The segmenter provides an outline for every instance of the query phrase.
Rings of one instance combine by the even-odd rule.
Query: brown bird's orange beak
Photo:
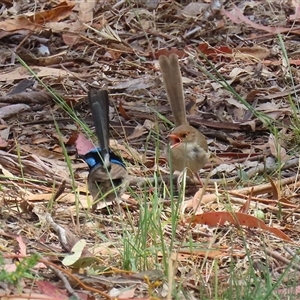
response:
[[[171,148],[173,148],[177,146],[181,143],[181,139],[175,134],[169,134],[168,137],[171,143]]]

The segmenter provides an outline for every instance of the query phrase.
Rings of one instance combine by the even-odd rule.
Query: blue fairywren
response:
[[[84,159],[90,168],[88,179],[88,187],[94,201],[93,209],[96,209],[98,200],[112,201],[119,197],[126,187],[127,181],[127,170],[121,158],[117,155],[113,153],[109,146],[109,98],[107,90],[97,90],[93,89],[89,91],[88,97],[96,132],[100,147],[93,149],[84,155]]]

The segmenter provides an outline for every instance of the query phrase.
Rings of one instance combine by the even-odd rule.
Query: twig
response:
[[[69,282],[62,272],[56,268],[55,268],[52,266],[48,266],[62,281],[63,282],[65,287],[69,294],[73,296],[76,300],[80,300],[81,299],[75,291],[71,286]]]
[[[61,184],[60,184],[53,197],[53,201],[57,200],[63,193],[65,190],[66,186],[66,182],[64,179]]]
[[[273,251],[272,251],[266,248],[266,253],[275,259],[287,265],[291,264],[291,260],[288,259],[282,256],[283,255],[277,252]],[[296,265],[297,264],[292,263],[292,267],[294,268],[298,271],[300,271],[300,266]]]

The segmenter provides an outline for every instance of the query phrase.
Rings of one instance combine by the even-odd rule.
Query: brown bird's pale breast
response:
[[[189,125],[183,125],[175,128],[169,136],[171,142],[170,157],[170,163],[172,166],[173,171],[183,171],[184,168],[187,168],[191,171],[195,173],[200,169],[204,167],[208,160],[209,156],[208,148],[206,140],[202,133],[195,128]]]
[[[186,143],[182,142],[170,151],[170,162],[173,171],[183,171],[185,167],[195,173],[200,169],[204,167],[208,160],[209,155],[207,151],[206,151],[196,143],[192,142]]]

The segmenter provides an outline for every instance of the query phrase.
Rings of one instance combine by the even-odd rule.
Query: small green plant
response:
[[[5,270],[5,264],[4,259],[2,255],[0,255],[0,282],[4,282],[12,284],[18,287],[19,289],[20,285],[20,281],[24,278],[35,278],[35,277],[31,272],[31,268],[33,268],[37,263],[39,259],[39,255],[37,254],[32,254],[31,256],[23,259],[18,263],[16,263],[16,267],[15,271],[11,272]]]

